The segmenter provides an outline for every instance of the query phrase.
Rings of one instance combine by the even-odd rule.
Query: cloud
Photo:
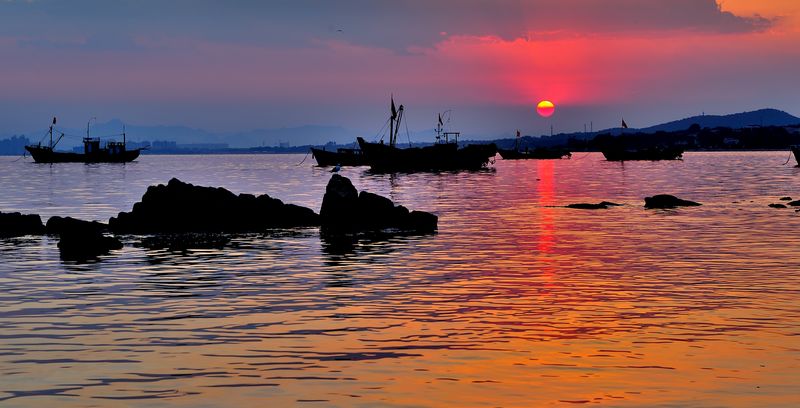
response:
[[[186,37],[209,41],[281,47],[309,46],[316,40],[335,40],[405,52],[411,47],[430,47],[448,36],[494,36],[508,40],[547,35],[570,36],[687,31],[702,33],[745,33],[762,31],[772,26],[773,20],[757,16],[739,16],[723,10],[715,0],[425,0],[347,0],[333,1],[297,0],[284,2],[247,0],[230,3],[210,0],[124,1],[79,0],[68,2],[45,0],[32,3],[18,2],[0,3],[0,36],[22,35],[27,37],[59,35],[107,38],[102,48],[111,47],[116,40],[123,46],[130,46],[130,38],[141,36]]]

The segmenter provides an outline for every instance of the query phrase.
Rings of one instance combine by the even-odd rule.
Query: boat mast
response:
[[[398,111],[397,120],[395,126],[395,131],[391,142],[391,146],[395,146],[396,145],[397,137],[400,128],[400,124],[402,120],[404,110],[404,106],[401,104]]]
[[[397,117],[397,112],[393,99],[393,94],[391,97],[391,104],[390,108],[391,112],[390,121],[389,144],[392,147],[394,147],[394,122]],[[399,122],[398,124],[398,129],[399,127]]]
[[[56,123],[56,116],[55,118],[54,116],[53,121],[49,128],[50,145],[50,149],[52,150],[54,146],[53,145],[53,141],[52,136],[53,132],[53,128]]]

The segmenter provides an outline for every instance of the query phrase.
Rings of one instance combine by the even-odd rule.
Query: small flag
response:
[[[443,125],[443,121],[441,115],[442,114],[438,114],[438,122],[439,126],[442,126]]]
[[[628,126],[624,120],[624,119],[623,117],[621,124],[622,128],[627,129],[628,127]]]
[[[516,137],[519,138],[521,137],[521,133],[520,130],[517,130],[516,133]]]
[[[52,124],[55,125],[56,123],[56,117],[54,117],[53,120]]]

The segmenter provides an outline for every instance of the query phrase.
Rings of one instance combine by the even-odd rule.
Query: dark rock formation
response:
[[[46,233],[57,235],[68,233],[72,231],[76,231],[81,233],[89,231],[99,234],[108,230],[108,225],[94,221],[86,221],[69,217],[52,216],[46,223]]]
[[[778,203],[776,204],[769,204],[768,206],[772,208],[787,208],[787,206],[783,204]]]
[[[183,233],[179,234],[161,234],[142,238],[141,242],[141,246],[149,249],[167,249],[171,251],[184,251],[190,249],[221,249],[230,242],[231,238],[227,235],[223,234],[207,233]]]
[[[359,194],[348,178],[335,174],[328,183],[320,211],[321,223],[323,232],[353,232],[391,230],[416,233],[431,233],[437,230],[438,217],[430,213],[419,211],[409,211],[405,206],[396,206],[390,199],[364,191]]]
[[[35,235],[44,233],[45,229],[40,216],[35,214],[22,214],[18,212],[12,213],[4,213],[0,212],[0,237],[12,237],[26,235]]]
[[[792,198],[787,196],[786,197],[782,197],[778,200],[783,201],[792,201]]]
[[[141,201],[135,204],[131,212],[123,212],[109,220],[109,227],[116,233],[204,232],[239,232],[258,231],[275,227],[319,226],[319,216],[310,209],[290,204],[285,204],[280,200],[264,195],[241,194],[237,195],[223,188],[195,186],[174,178],[166,185],[149,186]]]
[[[700,206],[701,204],[696,202],[680,199],[675,196],[664,194],[663,194],[645,198],[645,208],[650,209],[665,209],[688,206]]]
[[[787,203],[788,206],[796,207],[800,206],[800,200],[795,200],[797,201],[792,201]]]
[[[101,255],[107,254],[112,250],[121,249],[123,246],[120,240],[115,237],[105,236],[97,227],[94,223],[83,221],[80,223],[75,223],[68,229],[64,229],[60,234],[60,238],[58,246],[62,260],[83,261],[95,259]]]
[[[590,210],[603,209],[607,209],[614,206],[621,206],[621,204],[605,201],[598,203],[582,203],[570,204],[564,207],[575,209],[586,209]]]

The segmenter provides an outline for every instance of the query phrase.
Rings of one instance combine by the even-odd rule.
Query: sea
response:
[[[321,239],[317,228],[277,230],[233,236],[225,248],[176,251],[143,248],[140,236],[123,236],[124,247],[88,264],[61,261],[54,236],[0,239],[0,407],[56,407],[529,407],[552,406],[661,407],[798,407],[800,396],[800,212],[768,206],[800,198],[800,170],[788,152],[688,152],[681,161],[607,163],[599,153],[577,153],[569,160],[494,161],[486,171],[374,175],[361,166],[341,169],[357,188],[389,197],[397,204],[439,215],[438,234],[421,236],[365,237],[344,248]],[[0,157],[0,210],[103,221],[133,207],[150,185],[168,182],[173,177],[198,185],[223,187],[237,193],[265,194],[318,211],[331,170],[314,166],[311,156],[301,155],[258,155],[144,156],[129,164],[33,164],[29,158]],[[643,197],[664,193],[699,202],[703,206],[664,210],[645,210]],[[569,209],[568,204],[603,201],[623,204],[604,210]]]

